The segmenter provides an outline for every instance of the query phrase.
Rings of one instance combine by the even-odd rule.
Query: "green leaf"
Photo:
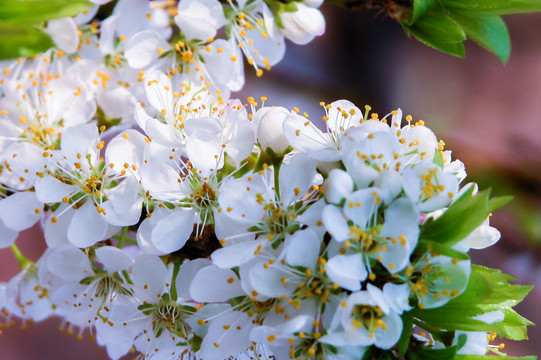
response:
[[[484,355],[458,355],[454,358],[457,360],[536,360],[537,358],[536,356],[514,357],[502,356],[494,357],[496,356]]]
[[[467,16],[495,16],[513,14],[529,13],[534,12],[541,11],[541,1],[537,0],[440,0],[440,2],[445,9],[454,13],[459,12]]]
[[[0,60],[4,60],[22,57],[29,57],[41,52],[45,51],[55,45],[54,44],[48,35],[43,32],[38,30],[31,26],[7,23],[0,20],[0,34],[2,34],[0,41]]]
[[[41,52],[45,51],[55,45],[47,34],[37,28],[47,21],[69,16],[73,16],[90,7],[92,4],[85,0],[72,0],[68,1],[60,0],[0,0],[0,33],[2,36],[0,39],[0,60],[12,59],[19,57],[29,57]]]
[[[499,197],[491,198],[489,202],[489,210],[491,213],[504,206],[513,200],[513,196],[503,196]]]
[[[484,48],[498,56],[498,57],[502,63],[506,63],[510,54],[510,40],[507,28],[503,20],[498,16],[476,17],[463,15],[455,13],[450,13],[449,16],[462,27],[467,36]]]
[[[434,0],[414,0],[413,5],[413,10],[411,14],[411,18],[409,20],[408,25],[412,25],[415,23],[424,16],[430,11],[434,9],[437,5],[436,1]]]
[[[92,6],[91,2],[84,0],[69,0],[71,1],[60,0],[0,0],[0,21],[3,21],[20,25],[25,24],[37,24],[54,19],[75,15]]]
[[[511,285],[507,282],[515,277],[496,270],[480,266],[473,265],[469,281],[465,291],[460,295],[441,307],[433,309],[416,309],[412,310],[413,315],[430,326],[450,330],[477,331],[495,331],[498,335],[517,340],[527,339],[527,326],[534,324],[518,314],[511,308],[519,303],[532,290],[532,286]],[[488,324],[472,317],[497,310],[503,311],[504,321]]]
[[[423,254],[429,249],[433,251],[449,257],[455,258],[459,260],[468,260],[469,256],[465,253],[455,250],[450,246],[438,242],[427,240],[420,240],[415,250],[416,254]]]
[[[460,198],[453,202],[449,208],[439,217],[433,221],[426,222],[422,228],[420,239],[443,243],[452,246],[467,236],[485,220],[490,215],[489,198],[490,190],[479,192],[475,196],[471,196],[473,191],[473,185]]]
[[[419,38],[425,39],[429,42],[455,44],[466,40],[466,36],[462,29],[449,17],[442,11],[439,10],[430,12],[424,15],[423,18],[411,26],[403,24],[411,34]]]
[[[465,53],[464,47],[462,43],[466,38],[464,31],[453,20],[440,10],[436,10],[428,13],[418,20],[413,25],[409,25],[402,21],[402,25],[407,35],[411,34],[420,41],[429,46],[444,52],[460,57],[464,57]]]

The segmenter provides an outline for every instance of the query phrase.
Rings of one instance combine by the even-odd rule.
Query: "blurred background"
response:
[[[537,286],[515,310],[535,323],[541,323],[541,311],[537,311],[541,298],[541,32],[541,14],[510,16],[504,17],[511,35],[512,50],[509,62],[503,66],[496,57],[469,41],[466,46],[466,59],[460,59],[433,50],[412,39],[407,39],[399,24],[377,11],[351,12],[325,4],[322,9],[327,22],[326,34],[303,47],[288,43],[285,59],[259,79],[247,68],[247,85],[237,96],[244,101],[248,96],[268,98],[267,105],[278,105],[291,109],[295,106],[309,114],[312,119],[319,119],[324,114],[318,103],[347,98],[362,109],[366,103],[382,116],[399,107],[416,120],[423,120],[458,158],[465,163],[469,181],[478,182],[482,188],[492,187],[493,195],[515,195],[514,201],[493,215],[490,223],[501,231],[502,239],[496,245],[481,251],[472,250],[470,254],[474,263],[498,268],[517,277],[515,283]],[[60,319],[50,319],[38,324],[20,324],[4,329],[0,337],[0,359],[19,360],[107,360],[106,351],[88,339],[91,334],[85,333],[81,341],[66,332],[59,332]],[[541,353],[541,328],[529,327],[529,341],[517,342],[505,340],[505,352],[515,356]],[[40,230],[34,227],[20,236],[18,246],[35,261],[44,249]],[[0,252],[1,282],[16,274],[18,266],[10,252],[6,250]]]

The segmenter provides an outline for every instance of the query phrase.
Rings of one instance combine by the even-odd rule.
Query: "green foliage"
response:
[[[464,345],[466,341],[466,335],[461,335],[458,340],[456,345],[440,349],[434,349],[430,347],[420,346],[416,347],[405,354],[405,359],[410,360],[451,360],[455,359],[457,351]]]
[[[43,30],[43,22],[68,16],[73,16],[86,9],[91,6],[91,3],[85,0],[72,0],[68,1],[60,0],[0,0],[0,34],[2,34],[0,41],[0,60],[10,59],[23,56],[28,57],[44,51],[53,46],[53,43],[49,36]]]
[[[454,12],[461,12],[466,13],[472,16],[493,16],[528,13],[541,11],[541,1],[537,0],[439,0],[446,10]]]
[[[536,356],[514,357],[502,356],[494,357],[496,356],[480,355],[458,355],[454,358],[457,360],[536,360],[537,358]]]
[[[32,27],[24,25],[11,24],[0,21],[0,33],[2,34],[2,38],[0,41],[0,60],[12,59],[12,58],[32,56],[37,53],[44,51],[53,46],[53,43],[49,36],[43,32]]]
[[[541,0],[414,0],[408,17],[400,21],[406,33],[413,36],[427,45],[447,53],[461,57],[465,55],[463,42],[467,37],[494,54],[504,63],[508,61],[510,51],[510,41],[507,28],[500,15],[527,13],[541,11]]]
[[[409,24],[405,20],[402,25],[407,34],[411,34],[420,41],[427,45],[451,54],[458,56],[463,57],[465,52],[462,42],[467,38],[462,28],[454,21],[442,11],[436,11],[432,10],[424,14],[417,22]]]
[[[490,189],[480,192],[473,196],[473,185],[454,202],[451,205],[441,216],[434,220],[428,219],[421,229],[420,240],[429,241],[446,245],[451,246],[462,240],[480,225],[491,213],[511,200],[511,197],[500,197],[489,199]]]
[[[91,6],[91,3],[85,0],[72,0],[68,1],[60,0],[0,0],[0,7],[2,10],[0,13],[0,21],[8,23],[31,25],[37,24],[54,19],[75,15]]]
[[[506,63],[510,54],[510,40],[507,28],[503,20],[498,16],[476,17],[468,16],[455,13],[451,13],[449,16],[463,29],[467,36],[473,40],[481,46],[495,54],[499,58],[502,63]]]
[[[420,326],[426,325],[426,330],[433,328],[451,330],[474,331],[494,331],[500,336],[515,340],[527,339],[527,326],[534,324],[510,309],[524,299],[533,286],[512,285],[507,282],[515,278],[496,269],[495,270],[473,264],[469,282],[464,292],[441,307],[433,309],[412,309],[413,316],[423,322]],[[495,311],[503,311],[504,320],[489,324],[472,317]]]

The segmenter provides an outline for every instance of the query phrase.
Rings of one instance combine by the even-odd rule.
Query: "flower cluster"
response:
[[[489,247],[499,239],[499,232],[488,225],[488,215],[504,201],[490,199],[473,185],[459,186],[466,175],[462,162],[455,160],[426,125],[396,110],[381,118],[367,106],[364,112],[346,99],[324,104],[323,126],[316,126],[307,115],[280,107],[268,107],[249,97],[246,104],[228,97],[244,83],[240,50],[259,75],[283,58],[285,37],[302,45],[321,33],[325,23],[317,7],[322,1],[249,1],[183,0],[177,5],[169,1],[119,0],[110,17],[89,23],[99,6],[76,17],[50,21],[46,26],[58,46],[39,57],[8,62],[3,70],[0,103],[0,247],[11,247],[24,270],[9,282],[0,284],[1,319],[8,324],[13,317],[38,321],[52,315],[64,318],[64,326],[81,333],[88,329],[114,360],[135,349],[146,359],[277,359],[352,360],[384,353],[397,357],[446,347],[465,354],[485,353],[496,335],[515,338],[502,323],[510,308],[478,307],[464,315],[471,326],[445,324],[446,305],[459,306],[476,278],[496,276],[470,264],[468,249]],[[23,257],[14,243],[19,233],[39,222],[48,247],[36,264]],[[218,29],[224,27],[229,40],[215,39]]]

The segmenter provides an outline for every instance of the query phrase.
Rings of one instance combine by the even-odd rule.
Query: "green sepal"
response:
[[[290,1],[286,3],[280,1],[274,0],[264,0],[268,6],[272,13],[274,17],[274,21],[278,28],[283,29],[284,25],[281,18],[281,14],[284,12],[294,12],[298,10],[297,6],[295,1]]]
[[[90,277],[86,277],[81,280],[80,281],[79,283],[83,285],[90,285],[94,279],[94,277],[92,276],[88,276]]]
[[[95,117],[97,120],[97,127],[99,128],[103,126],[105,126],[107,130],[108,129],[115,126],[119,125],[122,119],[123,118],[114,118],[108,117],[100,106],[97,106]]]
[[[138,310],[143,311],[143,312],[147,310],[151,309],[156,305],[152,304],[143,304],[138,306]]]
[[[187,305],[182,305],[179,307],[184,314],[195,314],[197,310],[195,307]]]
[[[204,340],[200,337],[196,335],[193,335],[188,341],[189,344],[192,351],[197,352],[201,348],[202,340]]]
[[[232,308],[234,308],[240,304],[242,304],[247,298],[247,296],[243,295],[237,297],[229,299],[229,302]]]
[[[444,163],[442,153],[437,148],[435,151],[433,162],[435,164],[441,168],[445,167],[444,166]]]
[[[456,23],[460,25],[468,37],[487,50],[495,54],[504,65],[508,60],[511,46],[510,39],[506,24],[504,22],[499,16],[472,17],[456,13],[450,13],[449,15]]]
[[[153,327],[156,333],[155,337],[158,338],[160,337],[163,332],[163,327],[155,325]]]
[[[166,292],[162,294],[161,299],[162,301],[166,303],[171,302],[171,297],[169,293]]]

